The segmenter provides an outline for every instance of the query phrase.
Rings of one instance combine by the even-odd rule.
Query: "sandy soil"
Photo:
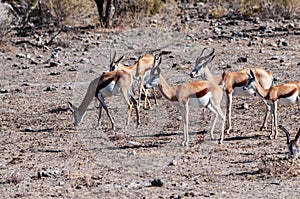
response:
[[[0,127],[0,186],[1,198],[193,198],[297,198],[300,167],[298,161],[292,162],[286,160],[287,151],[285,134],[281,131],[277,140],[268,139],[269,131],[260,131],[264,113],[264,104],[256,97],[234,97],[232,120],[233,128],[231,134],[225,136],[224,144],[219,145],[216,140],[211,140],[208,132],[212,115],[207,109],[195,107],[190,107],[190,148],[183,148],[180,144],[183,138],[181,116],[179,110],[163,98],[158,99],[159,104],[148,110],[141,109],[141,127],[136,129],[134,113],[128,129],[124,128],[126,122],[127,108],[121,96],[114,96],[107,100],[111,112],[116,122],[116,130],[112,132],[110,123],[105,113],[99,130],[95,129],[97,114],[96,102],[92,102],[81,125],[75,128],[72,123],[73,119],[66,102],[71,101],[77,105],[81,103],[90,81],[99,76],[103,71],[108,70],[109,56],[115,50],[119,56],[125,54],[124,63],[130,64],[139,56],[154,49],[161,48],[172,53],[163,57],[162,73],[170,85],[193,80],[187,74],[192,70],[196,57],[204,47],[216,48],[216,57],[212,64],[212,69],[217,75],[225,71],[232,71],[251,66],[257,66],[271,71],[276,79],[275,84],[298,80],[300,76],[300,46],[298,21],[266,22],[255,23],[250,21],[205,20],[193,22],[185,28],[163,28],[156,24],[143,28],[110,31],[86,30],[64,33],[57,38],[58,48],[49,50],[39,49],[26,44],[15,46],[13,51],[1,54],[0,59],[1,66],[0,95],[1,102]],[[299,127],[300,113],[300,104],[279,108],[279,123],[285,126],[294,137]],[[49,60],[55,49],[58,53],[59,65],[50,67]],[[222,126],[218,122],[215,133],[218,138]],[[238,62],[239,58],[246,58],[246,62]],[[21,38],[11,38],[16,41]],[[250,107],[245,109],[245,103]],[[261,26],[267,29],[262,31]]]

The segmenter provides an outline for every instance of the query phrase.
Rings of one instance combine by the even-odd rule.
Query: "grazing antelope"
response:
[[[226,95],[226,117],[227,123],[225,131],[228,135],[232,127],[231,121],[232,103],[232,99],[233,95],[246,96],[250,95],[254,95],[255,93],[253,89],[245,90],[243,88],[248,78],[247,72],[248,74],[251,69],[256,76],[258,82],[264,89],[268,89],[272,86],[273,82],[273,77],[270,71],[265,70],[260,68],[248,68],[233,72],[228,72],[218,76],[212,74],[210,70],[207,65],[213,60],[214,56],[215,48],[211,53],[206,56],[201,57],[206,49],[205,47],[199,56],[196,60],[195,66],[190,75],[193,79],[194,78],[201,75],[204,73],[207,79],[209,79],[217,84],[222,85]],[[262,127],[261,125],[261,130],[267,127],[267,119],[269,114],[270,108],[265,99],[261,98],[264,103],[266,107],[264,121]]]
[[[281,125],[279,125],[279,128],[283,131],[285,132],[287,139],[287,143],[289,151],[288,155],[288,159],[290,159],[292,155],[293,157],[293,159],[297,159],[297,158],[300,154],[300,127],[299,129],[294,140],[291,141],[290,139],[290,135],[288,131]]]
[[[131,96],[130,90],[133,80],[131,74],[123,70],[117,70],[115,71],[105,72],[99,77],[93,80],[90,84],[87,91],[85,96],[81,104],[78,108],[74,106],[71,102],[68,102],[73,113],[74,119],[74,124],[75,126],[79,125],[83,118],[86,112],[88,106],[94,97],[98,99],[100,103],[99,108],[99,114],[97,126],[98,128],[102,113],[102,107],[104,108],[110,120],[112,125],[112,129],[115,129],[114,121],[109,112],[106,104],[104,98],[116,95],[120,92],[124,98],[128,106],[127,127],[129,123],[132,110],[132,106],[136,107],[135,108],[137,120],[137,126],[140,124],[139,111],[136,100]]]
[[[278,104],[293,104],[300,100],[300,81],[298,82],[294,82],[282,84],[276,86],[272,86],[268,89],[264,89],[257,80],[256,75],[251,69],[248,75],[248,79],[244,87],[242,87],[246,90],[253,88],[257,94],[261,97],[265,99],[271,108],[271,129],[270,138],[272,138],[273,132],[275,128],[275,133],[274,138],[277,139],[278,132],[277,125],[277,114]]]
[[[114,53],[112,61],[110,65],[110,71],[112,71],[116,69],[120,70],[124,70],[131,74],[133,76],[140,79],[139,86],[139,90],[138,105],[140,108],[141,100],[141,96],[143,91],[145,95],[144,108],[147,108],[147,102],[149,107],[151,107],[151,104],[149,100],[147,95],[147,91],[143,86],[146,72],[150,70],[153,66],[154,61],[154,57],[150,54],[146,54],[146,55],[140,57],[133,65],[129,66],[125,66],[122,64],[120,64],[120,62],[123,58],[125,56],[120,57],[116,62],[115,59],[116,53]],[[156,97],[154,93],[155,100],[155,104],[157,104]]]
[[[222,88],[215,84],[211,82],[207,81],[196,81],[183,83],[178,85],[170,86],[168,84],[164,78],[161,74],[161,70],[159,66],[161,62],[161,57],[155,59],[154,66],[151,70],[149,79],[145,82],[145,88],[157,87],[164,97],[175,104],[179,104],[180,110],[182,115],[183,125],[184,140],[182,144],[184,146],[188,146],[189,137],[188,134],[188,126],[189,106],[189,102],[194,101],[197,105],[205,107],[212,111],[215,115],[211,128],[210,134],[213,139],[213,134],[216,123],[219,115],[223,119],[222,130],[219,143],[222,143],[224,135],[223,134],[223,129],[225,122],[225,118],[221,109],[220,104],[222,100],[223,92]]]

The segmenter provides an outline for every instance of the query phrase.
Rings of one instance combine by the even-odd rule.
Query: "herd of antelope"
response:
[[[194,68],[189,75],[193,78],[203,75],[206,80],[197,80],[171,86],[167,82],[161,72],[160,66],[162,59],[162,55],[154,55],[147,54],[141,57],[132,66],[125,66],[120,63],[124,56],[116,60],[116,53],[110,61],[110,70],[92,81],[81,104],[78,108],[69,101],[69,105],[74,117],[74,126],[79,125],[83,118],[89,105],[94,97],[99,100],[99,112],[97,126],[99,126],[103,107],[106,112],[111,123],[113,129],[115,129],[115,123],[111,115],[105,102],[105,98],[121,93],[128,106],[128,113],[126,126],[129,126],[132,109],[134,108],[136,113],[137,128],[140,124],[139,110],[141,105],[141,96],[144,91],[145,98],[144,103],[144,108],[152,106],[147,96],[147,90],[151,88],[157,88],[166,99],[179,106],[182,116],[184,140],[182,145],[187,147],[189,140],[188,130],[189,106],[198,106],[208,108],[215,116],[211,126],[210,133],[212,140],[215,126],[219,117],[222,119],[222,128],[219,141],[220,145],[224,138],[224,132],[229,133],[232,127],[231,122],[231,117],[232,101],[233,95],[252,95],[257,94],[264,103],[266,107],[264,119],[261,129],[267,129],[267,120],[271,111],[271,125],[270,138],[276,139],[278,135],[278,127],[286,134],[289,151],[288,158],[292,157],[296,159],[300,154],[300,128],[295,139],[291,141],[289,132],[281,125],[278,126],[277,111],[279,104],[294,104],[300,101],[300,81],[286,83],[278,85],[273,85],[273,77],[271,72],[258,67],[252,68],[247,68],[233,72],[227,72],[217,76],[210,71],[208,65],[215,57],[215,50],[205,55],[206,48],[204,48],[196,60]],[[138,100],[135,99],[132,93],[133,87],[133,82],[137,77],[139,80],[139,87]],[[226,114],[223,113],[221,106],[224,93],[225,93],[225,99]],[[150,78],[145,82],[145,74],[150,71]]]

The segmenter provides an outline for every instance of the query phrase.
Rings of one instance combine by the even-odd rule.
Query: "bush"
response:
[[[1,28],[0,35],[0,42],[4,37],[8,32],[9,32],[11,23],[12,21],[12,17],[10,13],[9,6],[9,4],[0,3],[0,30]]]

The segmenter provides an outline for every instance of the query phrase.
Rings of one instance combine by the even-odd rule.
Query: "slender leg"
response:
[[[274,138],[277,139],[278,133],[278,128],[277,130],[278,124],[278,115],[277,117],[278,111],[277,113],[278,109],[278,101],[275,101],[274,104],[274,124],[275,122],[274,126],[275,130],[275,134]]]
[[[98,111],[99,109],[98,115],[98,119],[96,127],[96,129],[98,129],[100,125],[100,120],[102,116],[102,106],[103,108],[101,101],[99,104]]]
[[[156,93],[154,86],[153,88],[153,92],[155,103],[155,105],[159,105],[157,101],[157,98],[155,93]]]
[[[108,108],[106,104],[102,95],[98,95],[98,98],[100,102],[101,106],[103,106],[103,107],[107,114],[110,120],[112,127],[113,130],[115,130],[115,123],[113,119],[108,110]],[[100,118],[99,119],[100,121]]]
[[[226,93],[227,99],[226,97],[226,101],[227,115],[226,113],[227,117],[227,125],[226,130],[225,130],[228,135],[232,127],[231,126],[231,117],[232,101],[232,93]]]
[[[130,99],[134,107],[136,112],[137,124],[137,128],[138,128],[140,123],[139,108],[137,105],[137,102],[131,94],[128,95],[130,95]]]
[[[211,102],[207,107],[208,109],[212,111],[215,115],[215,118],[213,119],[213,123],[212,123],[210,131],[211,139],[214,139],[214,135],[213,134],[217,119],[218,119],[218,113],[214,106],[212,106]]]
[[[184,140],[182,144],[182,146],[188,147],[189,138],[188,131],[188,114],[189,116],[188,102],[185,104],[181,104],[181,108],[180,108],[181,110],[183,125]]]
[[[144,77],[145,76],[141,76],[141,78],[139,88],[139,94],[138,103],[138,107],[140,107],[141,101],[141,97],[143,89]],[[146,93],[144,94],[146,95]],[[146,100],[146,96],[145,97]]]
[[[274,129],[274,122],[275,118],[274,111],[274,102],[271,106],[271,132],[269,136],[271,140],[272,138],[272,137]]]
[[[269,116],[269,112],[271,111],[271,106],[269,105],[268,104],[266,100],[262,99],[262,100],[264,103],[266,107],[264,120],[263,124],[260,129],[260,130],[267,129],[267,120]]]
[[[225,120],[226,120],[223,112],[220,106],[221,105],[217,105],[217,106],[212,104],[212,105],[216,112],[222,119],[223,120],[222,122],[222,126],[220,136],[219,144],[223,144],[222,143],[224,139],[224,132]],[[216,126],[213,126],[213,130],[215,127]],[[217,116],[216,118],[218,118]]]

